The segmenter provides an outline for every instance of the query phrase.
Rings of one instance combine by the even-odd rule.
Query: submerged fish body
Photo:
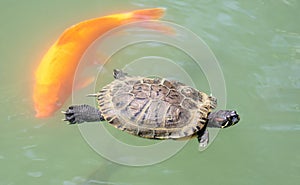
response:
[[[81,57],[90,44],[101,35],[114,28],[129,23],[144,20],[149,20],[158,19],[163,16],[165,9],[161,8],[155,8],[151,9],[144,9],[125,13],[110,15],[81,22],[65,30],[57,41],[52,45],[43,58],[35,72],[35,82],[34,86],[33,99],[36,113],[35,117],[49,117],[62,106],[65,101],[70,95],[72,91],[73,78]]]

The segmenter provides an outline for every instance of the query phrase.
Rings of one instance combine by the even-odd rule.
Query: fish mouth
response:
[[[51,111],[46,111],[36,110],[36,112],[35,117],[38,118],[46,118],[51,116],[51,114],[52,116],[54,112],[53,111],[49,112]]]
[[[49,106],[41,107],[42,106],[35,107],[36,114],[35,115],[36,118],[45,118],[49,117],[53,115],[57,108],[53,108],[55,107],[50,105]]]
[[[49,114],[42,112],[37,112],[35,115],[36,118],[45,118],[51,116]]]

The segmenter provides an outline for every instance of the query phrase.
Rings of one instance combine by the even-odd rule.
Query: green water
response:
[[[298,0],[265,1],[261,0],[249,1],[214,1],[208,0],[196,1],[148,1],[144,0],[128,1],[39,1],[29,0],[20,2],[4,0],[0,2],[1,27],[0,32],[1,71],[0,104],[1,108],[0,117],[0,185],[23,184],[62,184],[66,185],[81,184],[118,184],[122,185],[140,184],[144,185],[157,184],[207,184],[211,185],[254,184],[286,184],[298,184],[300,180],[300,150],[299,146],[300,132],[300,35],[299,12],[300,4]],[[81,135],[78,127],[65,125],[61,122],[62,115],[58,113],[53,117],[41,120],[34,117],[33,103],[31,99],[34,69],[44,53],[65,28],[82,20],[124,10],[130,10],[156,6],[168,8],[164,20],[173,22],[190,29],[205,41],[216,55],[224,75],[227,93],[227,107],[237,109],[241,116],[240,124],[232,128],[220,131],[211,146],[202,153],[197,150],[198,144],[196,140],[192,140],[179,152],[168,160],[149,166],[133,167],[116,164],[107,160],[90,148]],[[70,99],[63,108],[71,103]]]

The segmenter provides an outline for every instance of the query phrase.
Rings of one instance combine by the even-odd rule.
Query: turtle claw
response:
[[[64,119],[60,119],[63,121],[70,121],[68,119],[62,118]]]
[[[199,145],[200,148],[204,148],[207,147],[208,143],[208,141],[202,141],[204,142],[200,142]]]
[[[65,116],[65,118],[61,120],[69,122],[68,124],[75,124],[80,122],[76,119],[75,113],[73,109],[75,107],[71,106],[65,111],[61,111],[61,114],[62,112]]]
[[[66,125],[67,124],[68,125],[73,124],[69,122],[70,121],[66,119],[62,119],[62,121],[67,121]]]
[[[68,116],[70,115],[65,114],[65,117],[67,118],[63,119],[63,121],[67,121],[69,125],[70,124],[76,124],[77,122],[74,115]]]
[[[209,141],[209,133],[207,129],[205,129],[204,132],[198,132],[197,135],[198,133],[199,148],[201,150],[205,149],[208,145]]]

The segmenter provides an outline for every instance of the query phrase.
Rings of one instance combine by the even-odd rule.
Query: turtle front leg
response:
[[[99,110],[91,106],[84,104],[82,105],[74,105],[69,107],[66,111],[62,111],[63,114],[65,114],[65,118],[64,121],[68,121],[71,124],[73,124],[87,122],[91,122],[104,121],[104,119]]]
[[[198,131],[197,133],[197,137],[199,144],[199,148],[204,148],[208,145],[209,141],[209,133],[207,129],[203,130],[205,131]]]

